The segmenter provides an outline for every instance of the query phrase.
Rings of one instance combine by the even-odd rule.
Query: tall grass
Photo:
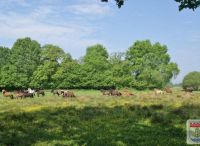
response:
[[[190,95],[175,89],[173,94],[160,95],[156,96],[152,91],[132,91],[136,95],[132,97],[114,97],[102,96],[100,92],[95,90],[74,90],[77,97],[75,98],[65,98],[54,96],[47,90],[45,97],[39,97],[23,99],[15,99],[13,100],[0,96],[0,146],[27,146],[31,145],[36,146],[101,146],[126,146],[141,145],[145,146],[150,145],[168,145],[172,146],[178,145],[182,146],[186,145],[186,134],[185,123],[188,118],[200,118],[200,105],[200,94],[197,92]]]

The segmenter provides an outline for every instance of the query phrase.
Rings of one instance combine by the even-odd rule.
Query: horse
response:
[[[111,91],[109,90],[105,90],[101,89],[100,91],[103,95],[107,95],[105,96],[111,95]]]
[[[183,90],[188,93],[191,93],[195,90],[191,87],[188,87]]]
[[[121,96],[122,94],[122,93],[116,90],[111,90],[110,94],[111,92],[111,96]]]
[[[61,93],[63,96],[64,97],[76,97],[73,92],[74,91],[68,91],[70,90],[66,91],[61,91]]]
[[[126,88],[122,90],[122,95],[125,96],[136,96],[127,88]]]
[[[164,91],[167,93],[172,93],[172,90],[168,87],[166,87],[165,89],[164,87]]]
[[[34,93],[25,93],[24,91],[23,96],[24,98],[28,97],[33,98],[34,97]]]
[[[34,93],[29,93],[28,91],[22,90],[21,91],[17,91],[15,94],[16,99],[17,98],[22,98],[20,99],[24,98],[28,98],[27,97],[33,98],[34,97]]]
[[[52,95],[58,95],[58,97],[61,93],[61,91],[52,89],[51,92],[52,93],[54,94]]]
[[[12,93],[7,92],[6,90],[2,90],[2,93],[4,97],[10,97],[12,100],[14,98]]]
[[[33,90],[30,88],[28,88],[27,92],[28,90],[28,94],[29,93],[35,94],[35,90]]]
[[[160,94],[164,94],[164,92],[162,90],[158,89],[156,89],[155,87],[154,92],[156,95]]]
[[[40,90],[39,89],[35,90],[37,94],[37,97],[41,96],[39,95],[45,96],[45,94],[44,90]]]
[[[17,98],[21,98],[21,100],[24,96],[24,92],[18,91],[16,92],[15,93],[15,97]]]

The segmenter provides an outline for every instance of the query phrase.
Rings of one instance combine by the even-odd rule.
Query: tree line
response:
[[[167,46],[158,43],[152,44],[149,40],[137,41],[127,49],[127,51],[122,53],[118,52],[109,54],[104,46],[100,44],[89,46],[86,50],[86,54],[79,59],[73,59],[71,55],[58,46],[50,44],[42,46],[36,41],[28,38],[21,38],[16,40],[11,49],[4,47],[0,47],[0,87],[13,89],[30,87],[35,88],[44,88],[48,89],[53,88],[74,88],[89,89],[116,88],[129,87],[138,89],[157,88],[161,88],[168,84],[172,78],[177,76],[179,72],[178,64],[170,61],[170,57],[167,51]]]

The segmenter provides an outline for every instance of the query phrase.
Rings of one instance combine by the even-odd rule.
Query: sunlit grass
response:
[[[135,145],[186,145],[185,124],[188,118],[200,119],[200,92],[195,92],[191,94],[187,94],[175,88],[173,94],[155,95],[153,91],[139,91],[131,90],[136,96],[128,97],[118,97],[102,96],[100,91],[94,90],[73,90],[77,98],[65,98],[57,96],[53,96],[48,90],[45,96],[23,99],[16,99],[12,100],[8,98],[0,96],[0,145],[4,146],[11,145],[15,145],[19,146],[24,145],[48,145],[52,146],[63,145],[72,145],[105,146],[126,145],[130,146]]]

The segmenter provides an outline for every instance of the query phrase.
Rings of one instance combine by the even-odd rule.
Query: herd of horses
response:
[[[18,98],[16,99],[21,98],[21,99],[24,98],[29,98],[27,97],[33,98],[36,94],[39,98],[40,95],[45,96],[45,94],[44,90],[40,90],[40,89],[33,90],[30,88],[27,89],[29,90],[22,90],[14,91],[14,93],[9,92],[3,89],[2,92],[3,96],[6,97],[10,97],[12,99]]]
[[[58,95],[58,96],[62,95],[64,97],[76,97],[73,91],[67,90],[53,90],[52,88],[51,93],[53,93],[53,95]]]
[[[22,98],[20,99],[31,97],[29,98],[33,98],[36,94],[38,98],[40,95],[45,96],[45,91],[40,89],[37,89],[33,90],[30,88],[27,89],[29,90],[21,90],[15,91],[12,93],[5,90],[2,90],[2,93],[4,97],[10,97],[11,99],[15,99]],[[105,96],[134,96],[134,95],[131,91],[126,88],[125,89],[121,91],[114,89],[109,89],[105,90],[105,89],[100,90],[101,94]],[[65,97],[76,97],[73,91],[67,90],[56,90],[52,89],[51,92],[54,95]],[[172,93],[172,89],[168,87],[167,87],[163,89],[164,90],[154,88],[154,93],[157,95],[161,95],[167,93]],[[189,87],[182,90],[188,93],[192,93],[194,91],[193,88]]]
[[[33,98],[36,94],[38,98],[40,95],[45,96],[45,91],[40,89],[37,89],[33,90],[30,88],[27,89],[29,90],[21,90],[15,91],[12,93],[5,90],[2,90],[2,93],[4,97],[8,97],[12,99],[16,99],[21,98],[21,99],[26,98]],[[75,97],[75,96],[73,92],[74,91],[64,90],[51,90],[51,93],[53,93],[53,95],[58,95],[58,96],[62,95],[64,97]]]
[[[129,90],[125,88],[124,90],[120,91],[113,89],[106,90],[102,89],[100,90],[102,94],[102,95],[107,96],[134,96],[134,94]]]
[[[154,92],[156,95],[168,93],[172,94],[172,92],[173,92],[171,88],[167,87],[166,86],[163,90],[159,89],[156,89],[155,87]],[[195,90],[191,87],[186,87],[188,88],[183,88],[185,89],[181,90],[187,93],[191,93]]]
[[[120,91],[112,89],[106,90],[100,90],[102,93],[102,95],[111,96],[134,96],[134,94],[129,90],[125,88],[125,89],[120,92]],[[169,87],[165,87],[163,90],[155,88],[154,89],[154,93],[157,95],[161,95],[166,93],[168,94],[172,94],[173,92],[171,88]],[[188,88],[185,88],[181,91],[185,91],[187,93],[191,93],[195,90],[191,87],[186,87]]]

